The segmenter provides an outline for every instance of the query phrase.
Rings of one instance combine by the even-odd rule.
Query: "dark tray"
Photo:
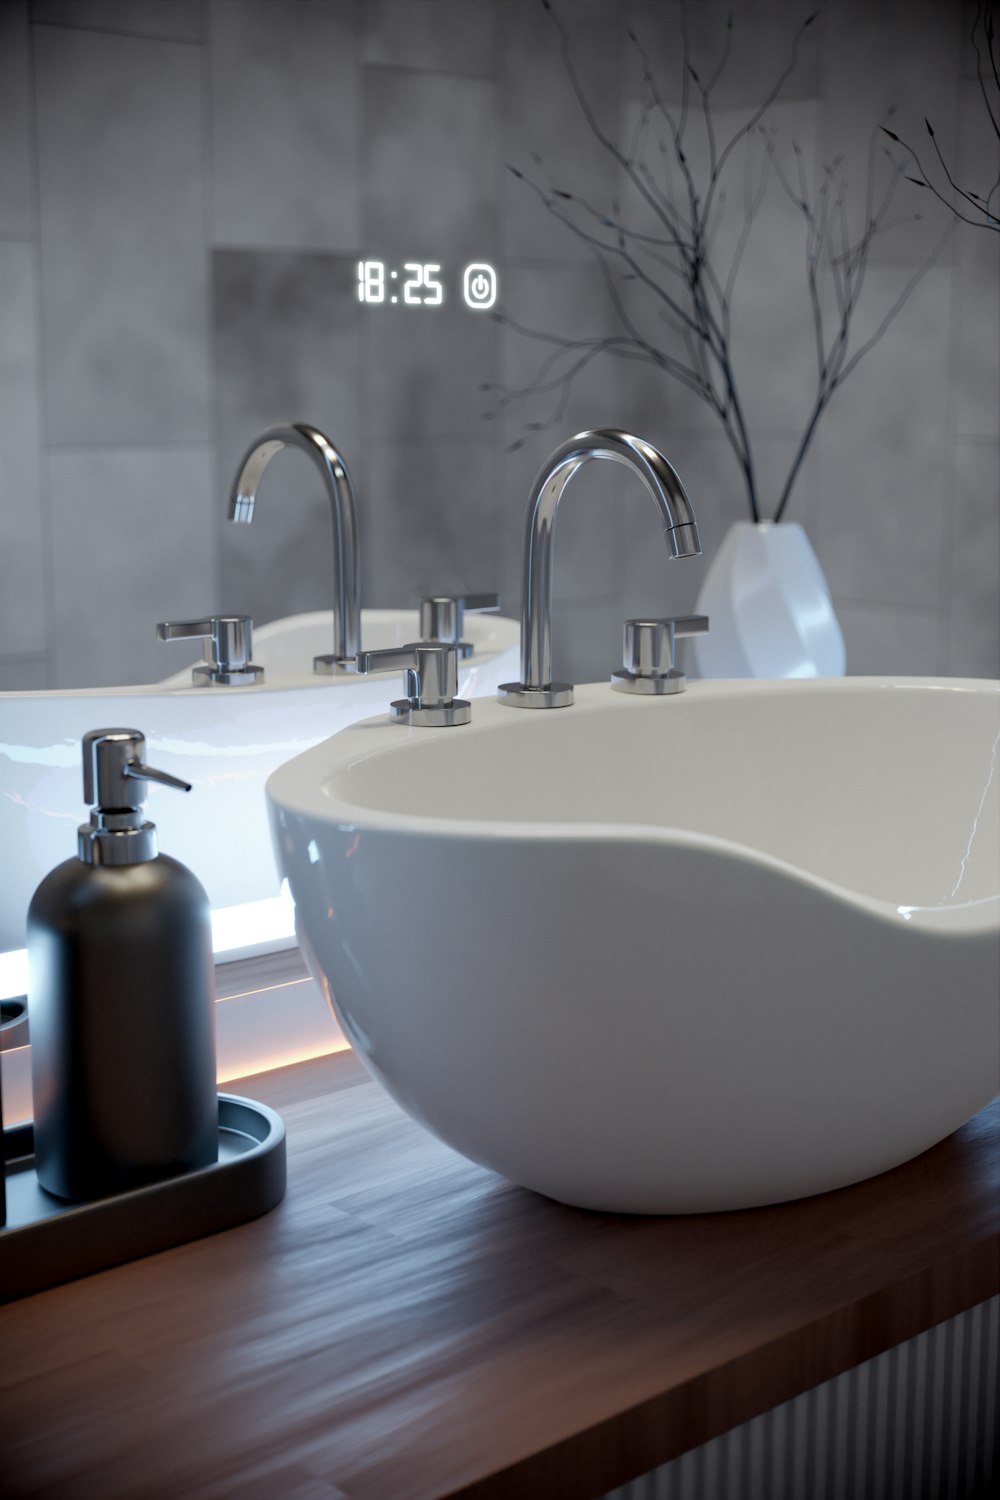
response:
[[[282,1118],[263,1104],[235,1096],[219,1095],[219,1162],[121,1195],[70,1205],[44,1192],[34,1172],[32,1124],[22,1124],[2,1132],[7,1201],[7,1227],[0,1230],[0,1303],[5,1302],[244,1223],[271,1210],[284,1196],[286,1181],[285,1136]]]

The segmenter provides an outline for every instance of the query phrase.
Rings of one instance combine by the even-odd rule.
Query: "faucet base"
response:
[[[611,674],[611,686],[614,690],[643,695],[658,695],[675,694],[684,690],[686,679],[682,671],[673,668],[668,671],[646,674],[634,673],[626,669],[621,669]]]
[[[502,684],[498,687],[497,694],[498,701],[512,707],[525,708],[559,708],[573,705],[573,684],[554,682],[542,687],[531,687],[519,682]]]
[[[330,654],[313,657],[313,671],[318,674],[335,676],[352,675],[357,675],[356,656],[340,658]]]
[[[208,663],[201,663],[192,668],[192,685],[198,687],[218,685],[236,687],[262,684],[265,679],[264,668],[251,662],[241,669],[225,670],[214,667]]]
[[[417,727],[449,727],[467,724],[472,720],[471,702],[457,698],[446,704],[425,705],[406,698],[392,701],[390,705],[390,716],[394,722]]]

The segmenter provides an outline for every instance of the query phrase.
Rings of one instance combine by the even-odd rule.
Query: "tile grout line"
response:
[[[141,42],[148,41],[186,46],[204,46],[203,38],[168,36],[155,33],[129,31],[112,27],[53,20],[35,20],[29,18],[29,25],[33,28],[60,31],[72,31],[85,35],[112,36]]]
[[[214,249],[216,201],[215,99],[213,69],[215,34],[213,23],[214,8],[208,4],[205,15],[205,34],[201,59],[203,180],[202,202],[204,231],[205,313],[205,360],[208,379],[208,427],[211,434],[209,465],[212,488],[220,499],[224,493],[222,467],[220,407],[220,391],[216,355],[216,269]],[[213,508],[214,523],[210,529],[215,553],[213,569],[216,601],[213,608],[224,610],[225,544],[224,522],[221,505]]]
[[[938,587],[942,605],[937,651],[937,670],[944,673],[951,659],[954,609],[954,572],[956,529],[956,509],[959,502],[959,445],[957,435],[957,391],[960,365],[959,346],[961,295],[960,251],[953,243],[951,247],[948,306],[948,345],[946,365],[945,428],[947,443],[949,504],[945,508],[941,556],[939,560]],[[963,89],[959,87],[954,91],[953,138],[957,141],[960,156],[964,132]]]
[[[44,248],[41,169],[38,63],[34,25],[30,21],[26,32],[30,96],[29,119],[29,147],[36,233],[33,266],[36,362],[35,384],[38,422],[37,437],[38,495],[42,549],[42,592],[44,635],[44,687],[52,687],[55,674],[57,644],[55,624],[54,523],[48,457],[48,412],[47,359],[44,310]]]
[[[104,441],[87,443],[75,442],[54,442],[45,444],[45,452],[50,455],[77,452],[92,452],[111,451],[115,452],[156,451],[171,449],[189,450],[208,449],[213,448],[213,441],[209,439],[186,440],[175,439],[171,440],[133,442],[122,442]]]

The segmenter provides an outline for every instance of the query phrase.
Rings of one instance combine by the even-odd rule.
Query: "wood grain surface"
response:
[[[761,1210],[673,1219],[627,1219],[569,1209],[512,1186],[451,1152],[408,1119],[346,1053],[226,1086],[277,1107],[288,1128],[289,1186],[284,1204],[257,1222],[0,1308],[0,1494],[62,1500],[208,1500],[233,1495],[245,1500],[442,1500],[591,1500],[604,1491],[1000,1291],[1000,1098],[948,1141],[881,1178],[813,1199]]]

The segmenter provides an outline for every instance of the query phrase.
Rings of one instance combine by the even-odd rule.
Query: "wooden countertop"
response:
[[[509,1185],[451,1152],[411,1122],[346,1052],[227,1086],[281,1110],[288,1129],[289,1185],[284,1203],[252,1224],[0,1308],[0,1494],[61,1500],[209,1500],[233,1494],[243,1500],[431,1500],[460,1496],[488,1500],[587,1500],[1000,1291],[1000,1098],[954,1136],[904,1167],[856,1187],[776,1208],[678,1219],[624,1219],[568,1209]]]

